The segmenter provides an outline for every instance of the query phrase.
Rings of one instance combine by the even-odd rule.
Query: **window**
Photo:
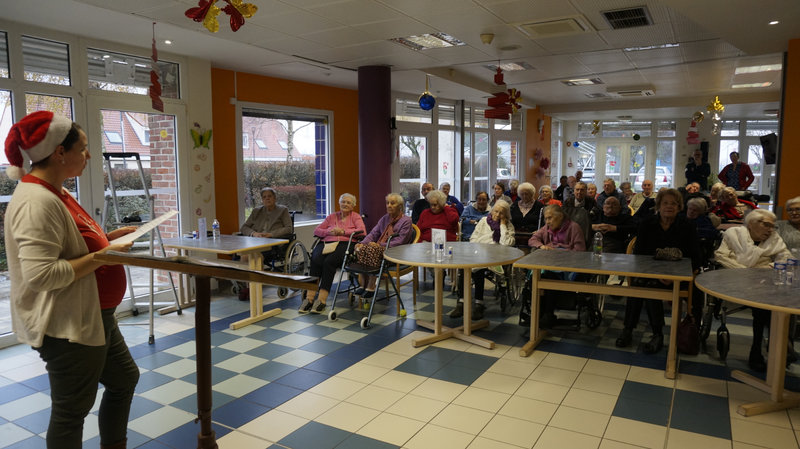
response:
[[[421,109],[416,101],[401,99],[397,99],[396,104],[396,121],[403,121],[428,124],[432,123],[432,111],[426,111]]]
[[[614,122],[608,121],[602,123],[601,127],[602,131],[602,137],[609,138],[630,138],[637,134],[641,137],[647,137],[651,136],[651,121],[622,121]]]
[[[25,80],[58,85],[70,86],[69,48],[67,44],[26,36],[21,37],[24,72]]]
[[[455,125],[455,105],[441,104],[438,107],[438,121],[439,125],[447,125],[451,126]]]
[[[99,49],[87,48],[89,87],[93,89],[142,95],[147,95],[150,84],[150,75],[152,60],[148,57],[143,57],[112,52]],[[180,99],[179,88],[179,64],[158,60],[158,67],[162,91],[161,98]]]
[[[296,223],[324,218],[329,213],[330,181],[330,171],[328,165],[330,138],[329,124],[332,119],[331,113],[322,111],[290,111],[242,108],[242,132],[251,135],[256,145],[252,145],[242,152],[245,207],[245,217],[249,216],[253,208],[261,205],[260,190],[264,187],[272,187],[277,191],[279,204],[283,204],[291,210],[300,211],[295,216]]]
[[[249,134],[245,132],[243,133],[242,134],[242,148],[245,150],[249,149]]]
[[[8,51],[7,34],[4,32],[0,32],[0,78],[9,78],[10,74],[9,72]]]
[[[115,131],[104,131],[104,133],[110,144],[120,144],[123,142],[122,137],[120,133]]]
[[[562,159],[563,143],[563,123],[558,120],[551,120],[551,166],[550,170],[551,176],[551,186],[557,188],[560,184],[560,176],[564,174],[568,175]]]

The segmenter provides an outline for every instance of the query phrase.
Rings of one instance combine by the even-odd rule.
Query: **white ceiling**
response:
[[[562,119],[612,119],[621,114],[643,119],[691,116],[693,111],[703,110],[716,94],[726,106],[726,116],[764,118],[763,110],[779,108],[781,71],[734,76],[735,67],[781,63],[790,39],[800,38],[800,0],[285,0],[248,0],[260,9],[238,32],[231,32],[226,13],[219,14],[220,31],[214,34],[184,16],[185,10],[198,4],[195,0],[0,0],[3,18],[90,37],[149,48],[154,20],[158,38],[174,40],[172,47],[160,46],[161,50],[210,60],[216,67],[347,88],[357,89],[357,67],[369,65],[389,65],[392,69],[392,90],[418,96],[425,88],[425,73],[432,75],[430,89],[437,96],[485,104],[487,95],[498,90],[486,65],[500,62],[527,62],[533,70],[505,73],[506,84],[521,91],[525,105],[540,105],[546,113]],[[532,39],[518,26],[525,23],[549,21],[571,17],[589,26],[589,31],[575,34]],[[386,39],[442,31],[464,42],[465,46],[416,52]],[[600,12],[646,5],[654,24],[613,31]],[[590,98],[585,95],[620,88],[645,87],[655,90],[654,98]],[[601,78],[603,85],[568,87],[560,81],[575,78]],[[630,52],[624,47],[657,45],[677,42],[680,47]],[[773,82],[769,88],[731,89],[732,83]],[[480,33],[494,33],[491,45],[481,43]],[[780,20],[780,25],[768,26],[770,20]]]

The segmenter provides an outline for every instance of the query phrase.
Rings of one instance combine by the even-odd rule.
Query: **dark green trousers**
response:
[[[82,447],[82,434],[84,418],[88,415],[95,401],[99,382],[105,387],[99,410],[99,430],[101,445],[111,445],[125,441],[130,406],[139,377],[139,371],[118,328],[113,309],[102,310],[106,342],[105,346],[88,346],[46,336],[41,347],[36,348],[46,365],[50,383],[51,415],[46,439],[48,449],[59,448],[69,449]]]

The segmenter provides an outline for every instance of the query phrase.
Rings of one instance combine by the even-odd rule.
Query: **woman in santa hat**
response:
[[[107,234],[62,186],[66,179],[81,175],[90,157],[86,133],[69,119],[40,110],[26,116],[12,127],[5,142],[5,151],[11,165],[5,170],[9,178],[19,181],[5,214],[5,238],[11,284],[11,312],[13,329],[20,341],[36,349],[45,363],[50,382],[51,414],[47,435],[47,448],[81,448],[83,421],[95,402],[99,382],[105,386],[98,418],[101,448],[125,448],[129,408],[140,373],[115,322],[114,312],[123,297],[127,285],[122,265],[109,266],[94,261],[93,256],[110,250],[127,252],[133,243],[112,244],[108,242],[134,231],[133,227],[120,228]],[[31,172],[25,174],[23,153],[31,161]]]

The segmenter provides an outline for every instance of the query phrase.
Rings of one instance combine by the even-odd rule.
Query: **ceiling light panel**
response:
[[[426,34],[395,38],[389,39],[392,41],[398,43],[414,50],[421,51],[438,48],[445,48],[465,45],[465,43],[445,33],[429,33],[431,34]]]
[[[766,65],[749,66],[741,67],[737,67],[734,72],[735,76],[736,75],[751,73],[756,73],[765,72],[778,71],[782,70],[782,64],[768,64]]]
[[[504,62],[499,65],[502,70],[508,72],[513,71],[517,71],[534,70],[534,67],[528,63],[524,61],[520,61],[518,62]],[[498,64],[491,64],[483,66],[493,72],[497,70]]]
[[[761,88],[768,87],[772,86],[773,82],[762,82],[758,83],[752,83],[734,84],[730,86],[735,89],[744,88]]]

